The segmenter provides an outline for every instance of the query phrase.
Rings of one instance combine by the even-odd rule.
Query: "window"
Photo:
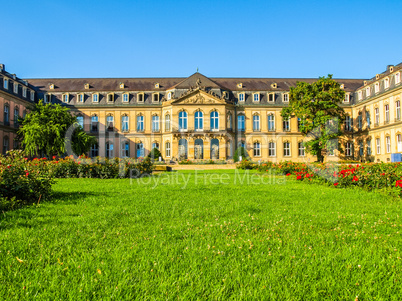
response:
[[[290,130],[290,118],[286,119],[283,119],[283,131],[285,132],[289,132]]]
[[[283,93],[283,102],[289,102],[289,94],[285,93],[284,95]]]
[[[362,112],[359,112],[358,119],[357,117],[358,121],[357,119],[358,123],[358,130],[362,130]]]
[[[359,156],[361,156],[361,158],[364,154],[364,146],[363,141],[359,141]]]
[[[400,121],[401,119],[401,107],[399,99],[397,102],[396,100],[396,121]]]
[[[19,126],[19,120],[18,122],[19,114],[19,108],[17,107],[15,107],[14,112],[14,126],[17,127]]]
[[[156,148],[157,149],[159,150],[159,143],[157,142],[153,142],[152,145],[152,149]]]
[[[123,96],[123,102],[128,103],[129,99],[129,94],[128,93],[124,93]]]
[[[379,108],[375,108],[375,125],[378,126],[380,122],[380,117]]]
[[[261,144],[259,142],[255,142],[254,145],[254,156],[261,156]]]
[[[77,95],[77,100],[78,102],[83,103],[84,101],[84,95],[85,94],[81,93]]]
[[[253,100],[254,102],[258,102],[260,97],[258,96],[261,96],[257,93],[254,93],[253,96]]]
[[[107,130],[109,131],[113,131],[114,129],[114,117],[112,115],[108,115],[110,116],[107,116]]]
[[[390,138],[388,135],[386,138],[386,152],[389,153],[391,152],[391,145]]]
[[[137,132],[143,132],[144,130],[144,116],[140,115],[138,116],[137,117]]]
[[[165,117],[165,131],[170,131],[170,116],[168,113]]]
[[[171,100],[172,96],[172,94],[170,91],[167,96],[167,100]]]
[[[298,145],[298,156],[303,157],[305,156],[305,147],[303,143],[304,142],[299,142]]]
[[[389,88],[389,78],[385,78],[384,83],[384,88],[387,89]]]
[[[369,139],[366,140],[367,148],[367,156],[371,156],[372,152],[371,151],[371,140]]]
[[[91,132],[98,132],[98,116],[94,115],[91,118]]]
[[[106,145],[106,156],[107,158],[111,158],[114,157],[114,147],[113,143],[107,142]]]
[[[130,146],[128,141],[125,141],[122,145],[122,156],[123,158],[127,158],[130,157]]]
[[[194,127],[196,131],[200,131],[203,130],[203,113],[200,111],[196,111],[195,114],[195,125]]]
[[[238,98],[239,102],[244,102],[245,100],[245,94],[243,93],[239,93]]]
[[[253,131],[257,131],[256,132],[260,131],[260,116],[258,115],[254,115],[253,118]]]
[[[232,115],[230,112],[227,116],[227,128],[228,130],[232,130],[233,126],[232,125],[233,121],[232,123]]]
[[[365,112],[367,127],[369,129],[371,125],[371,120],[370,113],[371,112],[367,111]]]
[[[9,125],[10,121],[9,110],[10,110],[8,105],[5,105],[4,108],[4,123],[5,125]]]
[[[5,136],[3,139],[3,155],[5,155],[8,150],[9,152],[9,140],[8,136]]]
[[[216,131],[219,130],[219,113],[216,111],[212,111],[210,115],[210,127],[212,131]]]
[[[366,97],[369,97],[371,93],[370,92],[370,87],[366,87]]]
[[[159,102],[159,93],[154,93],[153,96],[153,102]]]
[[[398,152],[402,152],[402,135],[400,134],[398,134],[397,137],[397,150]]]
[[[350,94],[349,93],[345,93],[344,103],[345,101],[345,103],[349,103],[350,99]]]
[[[154,115],[153,117],[152,115],[152,132],[159,132],[160,128],[159,127],[160,123],[159,121],[159,117],[158,115]]]
[[[270,102],[274,102],[275,100],[275,93],[269,93],[268,96],[268,101]]]
[[[64,103],[68,103],[69,101],[69,95],[67,94],[63,94],[62,96],[62,100]]]
[[[94,144],[91,146],[90,153],[91,158],[93,158],[99,156],[99,149],[98,144]]]
[[[245,130],[245,115],[241,114],[242,115],[238,115],[238,125],[237,123],[238,131],[240,132],[244,132]]]
[[[358,100],[361,100],[362,98],[362,91],[358,91]]]
[[[99,101],[99,94],[96,93],[92,95],[92,100],[94,103],[98,103]]]
[[[113,103],[114,101],[114,94],[113,93],[109,93],[107,96],[107,102],[109,103]]]
[[[399,72],[395,74],[395,84],[399,84],[401,81],[401,77],[400,72]]]
[[[379,91],[379,87],[380,89],[379,84],[377,81],[375,84],[375,93],[378,93]]]
[[[144,147],[142,142],[138,142],[140,143],[137,143],[136,148],[137,151],[136,156],[138,158],[144,157],[145,153]]]
[[[272,157],[276,156],[276,143],[274,142],[269,142],[268,146],[269,156]]]
[[[390,121],[390,115],[389,108],[389,104],[386,104],[385,107],[385,123],[389,123]]]
[[[144,94],[142,93],[138,93],[137,96],[137,101],[140,102],[144,102]]]
[[[44,98],[44,102],[47,103],[51,103],[51,98],[52,98],[51,94],[45,94]]]
[[[33,91],[30,92],[30,97],[31,101],[34,101],[35,92]]]
[[[187,119],[188,115],[187,112],[183,111],[179,112],[179,130],[183,131],[186,130],[187,130]]]
[[[273,114],[269,114],[271,115],[268,115],[268,131],[275,131],[275,116]]]
[[[23,90],[23,97],[26,98],[27,96],[27,88],[25,87],[24,86],[22,92]]]
[[[8,89],[8,85],[9,81],[8,79],[4,78],[3,85],[4,89]]]
[[[381,153],[381,149],[380,138],[376,138],[376,144],[377,154],[380,154]]]
[[[290,143],[288,142],[284,142],[283,145],[283,155],[286,156],[290,156]]]
[[[352,146],[350,142],[347,142],[345,145],[345,156],[351,156],[352,152]]]
[[[84,127],[84,117],[82,116],[78,116],[76,117],[78,125],[83,129]]]
[[[129,130],[129,116],[125,115],[123,115],[122,118],[122,131],[124,132],[128,132]]]
[[[170,157],[171,155],[171,149],[170,142],[166,142],[165,145],[165,155],[166,157]]]
[[[13,85],[13,92],[16,94],[18,94],[18,86],[19,86],[17,82],[14,82]]]

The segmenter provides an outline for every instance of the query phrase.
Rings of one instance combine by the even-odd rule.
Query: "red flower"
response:
[[[301,180],[302,176],[300,174],[298,177],[297,175],[297,180]]]
[[[358,177],[356,176],[354,176],[352,181],[355,182],[359,181],[358,180]]]
[[[334,183],[334,186],[336,186],[340,183]]]
[[[53,156],[52,159],[55,160],[56,158],[56,156]]]
[[[402,180],[397,180],[399,181],[396,181],[395,187],[401,187],[402,189]]]
[[[288,173],[287,172],[286,176],[290,176],[292,174]]]
[[[380,174],[383,176],[386,174],[384,173]]]

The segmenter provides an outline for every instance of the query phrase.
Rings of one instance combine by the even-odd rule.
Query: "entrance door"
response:
[[[179,142],[179,161],[187,159],[188,155],[187,146],[187,140],[185,139],[180,139]]]
[[[194,155],[195,159],[203,159],[203,140],[201,139],[197,139],[195,140],[194,149]]]
[[[211,159],[215,160],[218,159],[219,159],[219,140],[217,139],[211,139],[211,151],[210,149]]]

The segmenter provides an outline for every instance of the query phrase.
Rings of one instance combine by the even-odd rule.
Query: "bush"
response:
[[[233,160],[234,158],[234,162],[236,162],[240,161],[239,157],[241,156],[243,161],[243,159],[247,159],[246,160],[250,159],[250,158],[245,148],[243,147],[238,147],[235,152],[234,155]]]
[[[163,159],[162,155],[158,148],[153,148],[150,153],[149,153],[147,157],[148,157],[154,160],[158,161],[160,156],[162,159],[160,160],[164,160]]]
[[[50,197],[51,193],[51,187],[54,182],[45,160],[28,161],[23,155],[21,151],[14,150],[7,153],[7,156],[0,156],[0,210],[6,210],[13,209],[25,205],[35,203]]]
[[[236,168],[238,169],[242,169],[246,170],[249,169],[253,169],[257,168],[257,165],[256,164],[251,162],[251,161],[244,159],[239,163],[237,164]]]

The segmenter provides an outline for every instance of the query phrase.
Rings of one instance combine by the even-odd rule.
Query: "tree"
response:
[[[161,157],[163,161],[162,155],[158,148],[153,148],[150,153],[149,153],[147,157],[148,157],[155,160],[159,160],[159,157]]]
[[[317,156],[317,161],[323,162],[324,158],[323,153],[323,149],[330,153],[336,147],[338,138],[341,134],[341,126],[342,122],[345,118],[345,114],[343,108],[339,106],[345,96],[345,92],[340,88],[340,84],[332,79],[332,74],[327,77],[321,77],[315,82],[310,84],[305,82],[297,82],[296,87],[291,87],[289,97],[289,106],[282,109],[281,114],[282,118],[289,118],[295,116],[301,119],[299,129],[303,135],[308,137],[307,141],[303,142],[307,152]]]
[[[234,154],[234,158],[233,156],[234,162],[238,162],[240,160],[240,156],[241,156],[243,161],[244,159],[248,160],[249,158],[249,156],[245,148],[241,146],[237,148]]]
[[[21,126],[18,132],[23,147],[28,155],[33,155],[44,154],[48,156],[57,155],[61,155],[65,153],[66,134],[68,129],[77,122],[76,118],[69,113],[69,109],[57,104],[45,104],[41,101],[37,104],[35,104],[30,113],[27,114],[25,118],[21,120]],[[72,148],[75,153],[79,155],[88,152],[92,144],[96,143],[96,138],[92,136],[87,135],[79,125],[74,131],[71,140]]]

